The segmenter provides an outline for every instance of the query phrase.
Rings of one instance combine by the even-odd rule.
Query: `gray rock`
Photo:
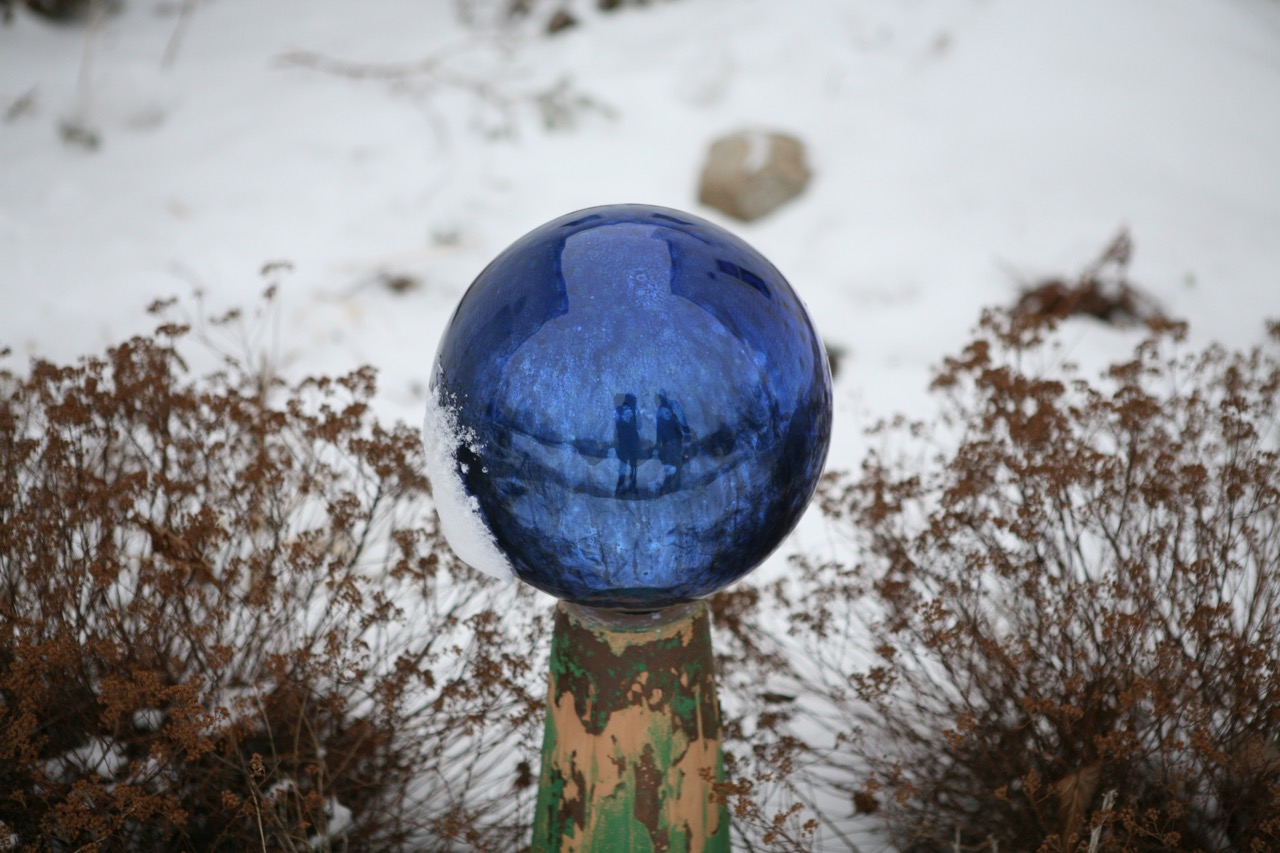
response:
[[[806,162],[805,147],[799,139],[785,134],[765,131],[745,130],[717,139],[710,147],[700,180],[699,201],[739,220],[752,221],[763,217],[802,192],[807,185],[811,174]]]

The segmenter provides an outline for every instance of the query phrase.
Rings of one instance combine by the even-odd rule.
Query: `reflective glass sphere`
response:
[[[830,376],[825,352],[799,299],[771,263],[740,239],[712,223],[679,211],[644,204],[590,208],[549,222],[514,242],[481,273],[459,303],[439,345],[431,386],[434,404],[447,414],[453,439],[445,442],[446,474],[459,480],[466,502],[516,577],[559,598],[590,606],[645,611],[704,597],[728,585],[758,566],[795,526],[816,487],[827,454],[831,422]]]

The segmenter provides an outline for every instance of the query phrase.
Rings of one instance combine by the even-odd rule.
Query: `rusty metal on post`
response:
[[[673,606],[655,614],[628,614],[600,611],[561,602],[556,609],[541,774],[532,848],[535,853],[662,853],[721,853],[730,849],[728,807],[712,797],[713,782],[724,780],[720,712],[715,685],[708,613],[704,602]]]

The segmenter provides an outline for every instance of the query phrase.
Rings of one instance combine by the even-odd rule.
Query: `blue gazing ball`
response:
[[[646,611],[711,595],[757,567],[796,525],[817,485],[827,455],[831,423],[830,373],[824,351],[805,309],[783,276],[761,254],[722,228],[685,212],[644,205],[594,207],[553,220],[514,242],[478,276],[454,312],[437,350],[425,436],[433,484],[446,536],[461,557],[481,569],[514,576],[563,600],[599,607]]]

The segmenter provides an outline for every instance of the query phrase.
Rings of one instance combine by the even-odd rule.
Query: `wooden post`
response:
[[[730,849],[727,805],[712,801],[712,780],[724,780],[719,707],[716,694],[707,608],[702,602],[676,606],[658,614],[624,615],[561,603],[557,606],[551,652],[548,705],[532,851],[540,853],[725,853]]]

